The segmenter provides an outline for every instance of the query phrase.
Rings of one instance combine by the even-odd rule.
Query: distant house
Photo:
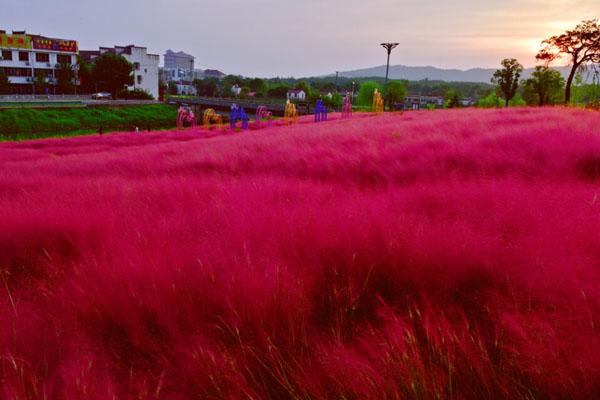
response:
[[[466,97],[468,98],[462,98],[460,102],[463,107],[470,107],[475,105],[476,104],[476,100],[470,97]]]
[[[182,81],[180,82],[176,82],[177,92],[177,94],[182,95],[189,95],[193,96],[197,95],[197,90],[193,83],[189,81]]]
[[[236,84],[231,87],[231,91],[235,96],[239,96],[241,94],[242,90],[242,88],[237,84]]]
[[[440,96],[434,96],[412,95],[408,95],[405,99],[404,108],[407,109],[418,110],[422,108],[427,108],[427,106],[431,105],[437,108],[442,108],[444,105],[444,97]]]
[[[291,90],[288,90],[286,96],[287,100],[294,101],[305,101],[306,99],[306,94],[303,90],[299,89],[295,89]]]

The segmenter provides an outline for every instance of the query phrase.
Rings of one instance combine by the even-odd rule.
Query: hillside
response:
[[[492,76],[496,69],[476,68],[466,70],[452,69],[445,69],[428,66],[414,66],[395,65],[390,66],[389,77],[392,79],[406,79],[412,81],[417,81],[426,79],[433,80],[439,80],[451,82],[476,82],[489,83]],[[370,77],[385,77],[386,69],[386,65],[374,67],[341,72],[340,76],[349,78]],[[570,67],[562,67],[557,68],[566,79],[570,71]],[[523,74],[523,79],[528,78],[534,70],[534,68],[526,68]],[[585,75],[588,82],[591,82],[592,76]]]

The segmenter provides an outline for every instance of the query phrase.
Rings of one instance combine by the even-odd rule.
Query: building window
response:
[[[30,68],[0,68],[0,71],[3,71],[7,76],[22,77],[29,77],[33,74]]]
[[[60,64],[71,64],[72,60],[70,55],[57,54],[57,63]]]
[[[136,62],[134,64],[135,70],[140,70],[140,63]]]
[[[28,52],[21,52],[23,51],[19,52],[19,61],[29,61],[29,56]]]
[[[141,84],[142,82],[142,77],[143,76],[139,75],[137,77],[137,84]]]
[[[49,54],[47,53],[36,53],[36,62],[41,63],[49,63],[50,59]]]
[[[12,51],[7,50],[3,50],[1,54],[3,60],[11,60],[13,59],[12,55]]]

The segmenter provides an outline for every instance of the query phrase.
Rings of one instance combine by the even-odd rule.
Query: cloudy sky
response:
[[[134,44],[146,46],[153,53],[163,54],[167,49],[182,50],[195,55],[198,68],[218,68],[225,72],[253,76],[309,76],[385,64],[385,52],[378,44],[383,41],[396,41],[402,43],[392,56],[392,63],[416,66],[429,65],[448,68],[494,67],[504,57],[516,57],[527,67],[535,64],[534,56],[541,40],[573,26],[582,19],[600,17],[600,0],[432,0],[426,1],[382,0],[81,0],[4,0],[0,14],[0,29],[19,30],[62,38],[78,40],[82,49],[93,49],[102,46]]]

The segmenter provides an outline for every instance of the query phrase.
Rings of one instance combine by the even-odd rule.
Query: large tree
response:
[[[218,94],[218,80],[215,78],[207,78],[203,79],[198,79],[193,82],[196,88],[198,96],[211,97],[216,97]]]
[[[405,83],[397,80],[389,80],[385,88],[386,100],[389,107],[393,106],[393,104],[403,102],[407,94],[407,88]]]
[[[264,93],[266,87],[265,84],[264,80],[259,78],[255,78],[249,81],[248,85],[251,90],[257,93]]]
[[[0,70],[0,95],[6,95],[11,93],[11,87],[9,78],[7,76],[1,68]]]
[[[56,71],[55,74],[57,82],[56,87],[58,93],[63,94],[69,94],[73,93],[75,85],[74,86],[75,73],[71,65],[67,63],[62,63]]]
[[[281,99],[285,99],[287,95],[287,93],[290,88],[290,87],[284,84],[279,84],[269,88],[267,91],[267,96],[272,98]]]
[[[542,42],[544,46],[537,55],[536,58],[549,63],[564,56],[569,59],[571,66],[571,70],[566,82],[565,97],[565,103],[569,103],[571,98],[571,88],[576,72],[580,67],[589,63],[600,63],[600,26],[597,19],[583,21],[572,30],[569,30],[560,35],[552,37]]]
[[[375,81],[363,81],[360,85],[357,102],[360,105],[364,106],[368,106],[372,105],[373,101],[374,91],[377,89],[381,94],[381,86]]]
[[[499,95],[504,98],[506,107],[508,107],[510,101],[516,94],[519,84],[520,76],[523,70],[523,66],[515,59],[504,59],[500,64],[504,67],[495,72],[491,81],[498,86],[497,87]]]
[[[535,102],[537,105],[542,106],[554,103],[565,85],[565,81],[560,72],[545,66],[537,66],[531,77],[523,82],[524,94],[525,99],[530,103]]]
[[[307,81],[301,80],[302,81],[298,81],[295,86],[294,89],[299,90],[303,90],[307,96],[309,96],[311,91],[311,87]]]
[[[455,89],[451,88],[445,94],[444,99],[444,103],[446,108],[459,108],[461,107],[460,96],[458,92]]]
[[[79,88],[79,92],[88,94],[97,91],[96,83],[94,79],[93,73],[94,65],[86,62],[84,59],[78,56],[78,70]]]
[[[133,65],[120,55],[116,55],[110,52],[106,52],[100,56],[95,60],[92,77],[96,84],[99,90],[109,91],[116,99],[126,86],[133,85]]]

